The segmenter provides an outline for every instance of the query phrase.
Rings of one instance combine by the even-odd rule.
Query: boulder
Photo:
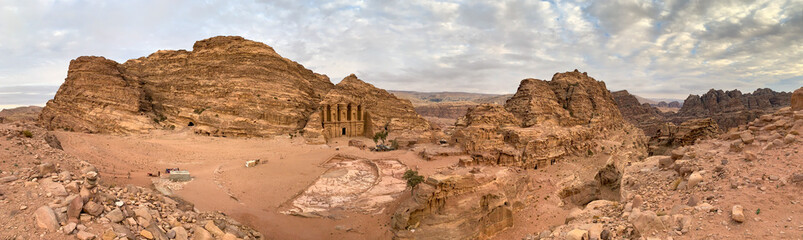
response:
[[[34,215],[37,227],[49,230],[50,231],[56,231],[59,227],[59,223],[53,209],[48,206],[43,206],[35,210]]]

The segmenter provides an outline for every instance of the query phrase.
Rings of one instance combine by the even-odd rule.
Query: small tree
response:
[[[411,189],[411,196],[414,195],[414,192],[416,188],[420,183],[424,181],[424,177],[420,175],[418,175],[418,172],[410,169],[409,169],[404,173],[403,177],[407,182],[407,187],[408,185]]]
[[[386,131],[381,131],[383,132],[378,132],[374,134],[373,141],[377,144],[380,139],[382,143],[382,145],[384,145],[388,135],[388,132]]]

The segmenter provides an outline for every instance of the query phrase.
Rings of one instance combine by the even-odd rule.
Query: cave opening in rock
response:
[[[195,125],[193,122],[189,122],[187,126],[190,126],[191,127]]]

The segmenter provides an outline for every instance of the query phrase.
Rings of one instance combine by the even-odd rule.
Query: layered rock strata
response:
[[[457,129],[451,142],[461,145],[477,163],[534,168],[542,167],[570,155],[592,155],[597,144],[594,140],[615,135],[630,136],[622,143],[641,147],[645,147],[645,140],[639,136],[641,131],[624,122],[610,92],[606,89],[605,84],[575,70],[574,72],[556,73],[551,81],[532,79],[523,79],[516,94],[504,106],[485,104],[469,109],[468,113],[456,123]]]
[[[466,167],[451,175],[432,175],[414,191],[414,196],[401,203],[391,220],[391,226],[397,239],[469,239],[486,238],[513,225],[513,218],[514,206],[521,206],[531,188],[531,184],[528,176],[515,169],[496,167],[470,172]]]
[[[272,136],[282,134],[294,134],[308,125],[322,124],[316,113],[325,96],[335,87],[325,75],[318,74],[293,61],[282,57],[268,45],[234,36],[219,36],[195,42],[192,51],[181,50],[173,51],[162,50],[145,57],[130,60],[122,64],[102,57],[79,57],[71,62],[67,77],[55,96],[42,111],[38,121],[49,129],[58,129],[94,133],[116,133],[120,134],[141,133],[156,129],[173,129],[189,127],[196,133],[215,136]],[[333,94],[339,96],[347,96],[354,101],[366,102],[375,122],[371,130],[387,127],[395,129],[427,129],[427,123],[416,115],[409,102],[400,101],[390,94],[349,76],[344,80]]]
[[[326,110],[325,106],[333,106],[342,105],[345,111],[349,111],[355,114],[353,118],[339,119],[343,121],[353,120],[358,121],[365,128],[360,131],[362,136],[371,137],[378,132],[387,131],[394,138],[402,136],[409,137],[419,137],[421,133],[430,129],[429,123],[417,113],[409,100],[400,99],[386,91],[378,88],[357,78],[353,73],[345,78],[326,94],[319,105],[321,106],[308,123],[304,129],[305,137],[317,137],[322,136],[326,138],[336,137],[342,134],[323,134],[324,129],[319,120],[325,118],[331,109]],[[345,106],[351,106],[351,110],[346,110]]]
[[[671,120],[676,124],[692,119],[701,118],[713,118],[722,129],[729,129],[741,125],[746,124],[764,114],[773,112],[784,106],[789,106],[790,102],[791,93],[783,92],[776,92],[766,88],[762,88],[750,93],[744,94],[737,90],[728,91],[716,90],[712,89],[700,96],[694,95],[690,95],[684,102],[682,107],[675,116]]]
[[[667,123],[663,124],[654,136],[652,136],[649,143],[650,147],[649,149],[650,155],[661,155],[668,154],[670,150],[678,147],[691,145],[695,143],[695,141],[702,139],[709,139],[718,136],[721,132],[720,128],[714,120],[710,118],[703,119],[695,119],[684,122],[680,125],[676,125],[672,123]]]
[[[612,92],[612,95],[623,118],[632,124],[642,129],[647,136],[652,136],[656,134],[658,130],[667,120],[663,113],[656,108],[646,103],[642,104],[638,102],[637,98],[625,90]]]

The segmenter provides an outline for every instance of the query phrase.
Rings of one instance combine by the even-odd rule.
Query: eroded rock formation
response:
[[[661,155],[668,154],[669,151],[675,148],[694,144],[697,139],[707,139],[714,138],[722,132],[714,120],[710,118],[706,118],[704,119],[695,119],[684,122],[680,125],[676,125],[672,123],[667,123],[663,124],[656,134],[650,140],[650,155]]]
[[[391,226],[397,239],[474,239],[488,237],[508,227],[512,226],[514,206],[522,204],[531,188],[531,184],[529,178],[526,174],[520,173],[520,169],[493,167],[484,169],[480,172],[470,172],[465,168],[451,175],[435,175],[430,177],[416,189],[413,197],[408,199],[401,204],[391,219]]]
[[[642,129],[647,136],[653,136],[658,130],[667,120],[663,113],[656,108],[651,106],[647,103],[641,104],[638,102],[637,98],[625,90],[612,92],[612,96],[624,119],[636,126]]]
[[[791,107],[793,111],[803,110],[803,87],[799,88],[800,89],[795,90],[791,97]]]
[[[464,147],[477,163],[535,168],[551,164],[563,157],[570,155],[591,155],[597,144],[592,140],[608,135],[633,135],[623,140],[624,145],[644,147],[644,139],[639,136],[641,131],[625,123],[605,84],[575,70],[574,72],[556,73],[551,81],[528,79],[523,80],[516,94],[502,107],[498,105],[481,105],[469,110],[465,117],[458,120],[452,141]]]
[[[268,45],[238,37],[224,37],[220,36],[196,42],[192,50],[159,51],[149,56],[130,60],[122,64],[100,57],[79,57],[71,62],[67,78],[53,99],[47,105],[40,116],[39,122],[49,129],[62,129],[94,133],[140,133],[155,129],[173,129],[191,126],[196,133],[218,136],[269,136],[281,134],[293,134],[304,128],[311,121],[320,126],[319,113],[315,114],[324,98],[335,87],[325,75],[317,74],[297,63],[281,56]],[[386,126],[395,129],[426,129],[429,125],[416,114],[409,103],[397,99],[390,94],[350,76],[346,78],[332,94],[348,96],[355,101],[370,103],[366,110],[373,114],[374,130]]]
[[[330,91],[325,96],[321,103],[322,106],[345,103],[352,103],[355,107],[359,105],[364,109],[364,136],[371,137],[374,133],[382,131],[388,131],[390,135],[395,137],[406,136],[419,137],[420,133],[430,129],[430,125],[426,120],[416,113],[414,108],[410,101],[398,98],[386,91],[378,88],[359,79],[353,73],[345,78]],[[305,136],[309,133],[316,136],[320,122],[314,121],[310,121],[305,129]],[[313,114],[315,115],[325,116],[325,114]],[[320,116],[315,116],[312,118],[316,119]],[[320,112],[326,109],[319,109]]]
[[[775,111],[781,107],[789,106],[791,94],[786,92],[776,92],[766,88],[762,88],[750,93],[744,94],[737,90],[725,91],[712,89],[701,96],[691,95],[685,100],[683,106],[671,120],[676,124],[692,119],[699,118],[713,118],[721,128],[727,129],[746,124],[751,121],[764,114]]]
[[[443,118],[448,119],[457,119],[465,115],[469,108],[477,105],[477,103],[469,102],[447,102],[449,103],[426,104],[415,106],[415,111],[422,116],[429,117]]]

